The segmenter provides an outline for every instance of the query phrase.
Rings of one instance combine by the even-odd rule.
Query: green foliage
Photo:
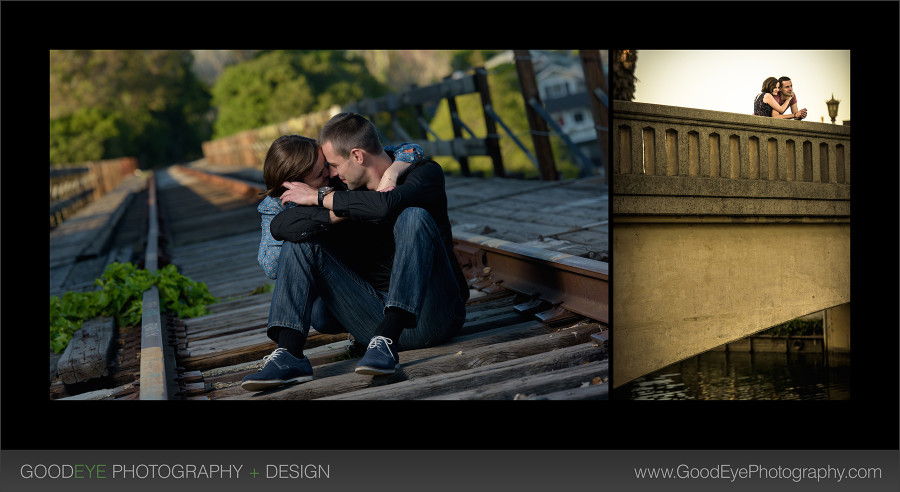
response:
[[[101,160],[105,154],[104,143],[118,135],[117,116],[95,107],[83,107],[70,114],[50,120],[50,163],[76,163]]]
[[[368,71],[362,58],[344,51],[318,50],[261,51],[251,60],[226,68],[212,89],[212,103],[218,111],[214,127],[214,138],[220,138],[245,130],[282,122],[298,116],[368,97],[377,97],[384,94],[386,90]]]
[[[100,316],[114,316],[119,326],[136,325],[141,321],[143,292],[155,284],[159,290],[161,309],[182,318],[188,318],[209,314],[206,306],[217,301],[209,292],[204,283],[194,281],[180,274],[173,264],[151,273],[148,269],[140,269],[130,263],[114,263],[108,265],[101,278],[94,280],[98,290],[86,292],[67,292],[60,298],[53,295],[50,299],[50,346],[54,352],[61,353],[70,341],[74,332],[81,328],[83,321]]]
[[[473,67],[483,66],[486,60],[502,52],[502,50],[458,50],[454,52],[450,62],[452,70],[467,70]]]
[[[201,143],[209,138],[211,131],[208,119],[210,94],[190,69],[194,58],[190,51],[156,50],[52,50],[50,56],[50,164],[73,163],[135,155],[143,164],[151,166],[198,158],[202,155]]]
[[[761,333],[774,336],[793,336],[816,335],[823,335],[822,320],[804,320],[796,319],[786,323],[773,327]]]
[[[274,291],[274,283],[267,283],[255,288],[249,295],[257,295]]]

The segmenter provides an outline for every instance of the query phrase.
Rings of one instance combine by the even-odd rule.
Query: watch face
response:
[[[319,188],[318,193],[318,200],[319,206],[324,206],[323,201],[324,197],[333,190],[333,187],[331,187],[325,186],[327,187],[323,187]]]

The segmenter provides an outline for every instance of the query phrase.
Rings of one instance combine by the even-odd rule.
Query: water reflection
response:
[[[823,354],[774,353],[768,352],[731,352],[711,351],[669,366],[637,379],[617,389],[615,393],[616,398],[640,400],[682,400],[686,399],[721,400],[845,400],[850,398],[850,364],[841,364],[837,367],[827,365]]]

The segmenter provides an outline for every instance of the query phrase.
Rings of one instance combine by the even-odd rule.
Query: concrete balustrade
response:
[[[613,210],[619,216],[652,215],[656,216],[811,217],[850,218],[850,127],[677,107],[616,101],[613,114],[614,148]]]
[[[850,127],[803,121],[777,119],[734,113],[621,101],[614,101],[614,154],[616,158],[614,173],[623,174],[674,176],[689,176],[734,179],[756,179],[776,181],[850,184]]]

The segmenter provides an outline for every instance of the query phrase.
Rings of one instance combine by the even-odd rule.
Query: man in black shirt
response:
[[[332,173],[347,185],[348,192],[327,186],[316,190],[300,182],[286,183],[282,200],[302,205],[284,210],[271,223],[272,236],[283,243],[269,317],[268,336],[282,344],[288,334],[286,348],[258,374],[244,378],[243,388],[253,390],[312,379],[312,368],[302,351],[308,331],[312,301],[320,296],[330,311],[351,334],[369,347],[355,369],[358,374],[391,374],[399,365],[398,349],[416,349],[440,344],[454,336],[465,321],[465,304],[470,293],[453,250],[442,167],[432,160],[419,159],[398,177],[396,186],[373,192],[395,157],[385,152],[370,121],[356,113],[342,113],[332,118],[322,129],[318,140]]]

